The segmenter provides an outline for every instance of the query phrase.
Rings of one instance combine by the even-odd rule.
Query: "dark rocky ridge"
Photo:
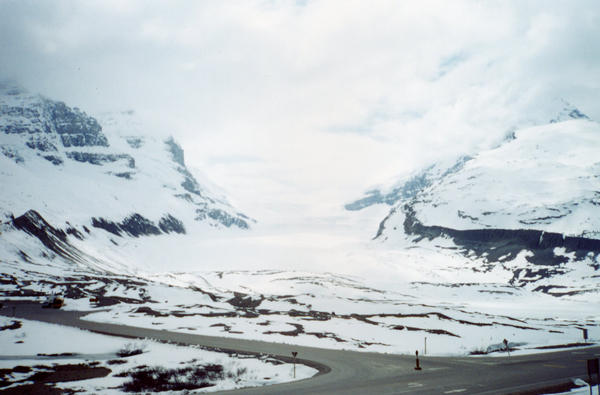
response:
[[[136,237],[144,235],[157,235],[161,234],[160,229],[150,220],[136,213],[126,218],[121,222],[120,227],[122,229],[130,235]]]
[[[29,210],[25,214],[12,219],[12,226],[27,233],[36,238],[47,248],[62,257],[72,262],[83,262],[94,259],[88,256],[69,243],[68,235],[83,240],[85,235],[68,223],[66,231],[52,226],[35,210]],[[138,214],[133,214],[117,224],[100,218],[93,218],[92,223],[94,227],[103,229],[120,237],[124,233],[136,237],[144,235],[158,235],[162,233],[186,233],[182,222],[168,214],[162,217],[158,227],[151,221]],[[82,228],[89,234],[87,227]]]
[[[61,166],[72,161],[108,168],[102,172],[125,180],[142,180],[145,173],[136,167],[137,154],[133,151],[120,152],[110,148],[107,137],[102,133],[102,127],[98,121],[75,107],[68,107],[65,103],[51,100],[39,95],[33,95],[13,84],[0,82],[0,135],[11,134],[11,138],[5,138],[6,142],[0,142],[0,153],[19,165],[27,167],[30,160],[44,159],[56,166]],[[250,219],[234,211],[226,201],[221,200],[205,190],[186,167],[183,149],[171,138],[164,142],[167,147],[167,152],[158,152],[158,160],[164,162],[163,166],[169,167],[169,180],[162,180],[166,195],[173,189],[173,195],[181,198],[190,203],[189,217],[206,220],[213,226],[249,228]],[[113,227],[109,222],[96,218],[96,224],[117,233],[124,233],[135,236],[174,232],[186,233],[182,222],[171,216],[166,215],[156,223],[141,217],[115,222]],[[119,135],[134,149],[139,149],[146,144],[144,137],[135,135]],[[90,176],[98,173],[98,169],[90,169]],[[69,171],[69,167],[61,167],[62,171]],[[181,186],[171,187],[173,181]],[[169,152],[173,162],[168,160]],[[60,177],[63,173],[54,173]]]
[[[172,160],[179,165],[185,167],[184,154],[184,152],[180,145],[176,143],[174,139],[171,137],[165,141],[165,143],[168,147],[169,151],[170,151],[172,156]]]
[[[76,161],[84,163],[89,163],[95,165],[101,165],[105,163],[110,163],[122,160],[127,161],[128,168],[135,168],[135,159],[127,154],[108,154],[94,153],[73,151],[66,153],[67,157]]]
[[[42,157],[52,163],[52,164],[57,166],[63,164],[64,162],[60,157],[53,155],[46,155]]]
[[[382,193],[379,189],[375,189],[365,192],[364,197],[345,205],[345,209],[351,211],[357,211],[375,204],[382,204],[393,205],[397,203],[401,200],[407,202],[435,182],[461,170],[467,162],[474,158],[469,155],[460,156],[450,167],[439,167],[439,164],[434,164],[424,168],[414,175],[403,182],[388,193]],[[561,105],[561,110],[548,122],[555,123],[567,120],[575,120],[579,119],[590,120],[592,119],[565,100],[560,99]],[[516,139],[515,128],[511,128],[508,132],[500,144],[494,148]]]
[[[200,189],[200,185],[192,174],[190,173],[185,164],[184,157],[184,152],[180,145],[176,143],[172,137],[165,141],[166,146],[167,144],[168,149],[172,156],[172,160],[178,165],[176,169],[179,173],[183,175],[184,180],[181,184],[182,187],[189,192],[199,196],[202,196]]]
[[[160,220],[158,226],[152,221],[137,213],[135,213],[125,218],[121,223],[109,221],[103,218],[92,217],[92,226],[101,229],[103,229],[117,236],[122,237],[123,233],[136,237],[151,235],[159,235],[162,233],[173,233],[185,234],[186,230],[182,222],[169,214],[164,215]]]
[[[13,122],[0,126],[0,131],[9,134],[48,135],[57,133],[64,147],[102,146],[109,147],[107,138],[102,132],[102,128],[96,119],[81,111],[76,107],[72,109],[64,103],[47,99],[39,96],[34,105],[26,107],[0,104],[0,115],[5,118],[12,118]],[[51,146],[41,145],[34,142],[35,148],[47,151]],[[27,122],[23,123],[23,117]]]
[[[195,219],[200,221],[206,219],[207,217],[215,220],[227,227],[234,225],[242,229],[248,229],[249,227],[247,221],[241,218],[249,219],[244,214],[238,213],[234,216],[223,210],[219,209],[197,209]]]
[[[248,217],[240,213],[233,215],[221,209],[215,208],[210,208],[206,202],[216,203],[214,199],[204,195],[200,189],[200,185],[192,174],[190,173],[185,164],[184,152],[180,145],[171,137],[165,141],[167,148],[171,154],[172,159],[177,165],[176,170],[185,178],[180,185],[189,193],[176,195],[176,196],[191,202],[195,202],[190,194],[193,194],[203,199],[205,202],[200,202],[194,203],[199,207],[195,210],[196,214],[195,220],[200,221],[210,218],[218,222],[227,227],[236,226],[242,229],[249,229]]]
[[[82,254],[77,249],[68,243],[67,233],[60,229],[55,228],[51,225],[35,210],[29,210],[24,214],[12,220],[12,224],[15,228],[23,231],[39,239],[45,247],[59,255],[72,261],[82,261]],[[68,233],[74,233],[72,231]]]
[[[62,142],[65,147],[102,146],[108,146],[109,144],[105,135],[101,133],[102,128],[96,119],[82,112],[76,107],[72,109],[67,106],[62,102],[58,102],[46,101],[48,109],[50,113],[50,120],[53,121],[54,127],[57,133],[61,135]]]
[[[349,203],[344,206],[346,210],[353,211],[357,211],[375,204],[386,204],[391,206],[402,199],[406,201],[413,198],[423,190],[431,185],[436,181],[461,170],[467,162],[474,158],[470,156],[460,156],[453,165],[446,169],[440,174],[436,174],[436,165],[432,165],[424,169],[419,173],[413,176],[387,194],[382,194],[380,190],[375,189],[366,192],[366,196],[353,202]]]
[[[67,235],[63,230],[53,228],[36,210],[28,210],[25,214],[13,219],[12,223],[15,228],[22,230],[40,239],[45,246],[53,250],[59,242],[67,242]]]
[[[405,214],[404,233],[416,236],[414,243],[424,239],[433,240],[440,237],[447,237],[452,239],[463,255],[472,258],[479,258],[489,265],[480,269],[487,270],[492,268],[495,263],[513,260],[522,250],[531,252],[531,256],[525,257],[534,267],[518,268],[513,271],[513,277],[509,283],[522,286],[544,278],[548,278],[555,275],[564,274],[566,270],[563,266],[570,258],[553,253],[555,248],[564,248],[566,253],[575,253],[575,260],[582,260],[588,256],[597,257],[600,253],[600,240],[568,236],[557,233],[526,229],[480,229],[460,230],[438,226],[428,226],[421,223],[417,218],[411,206],[407,204],[402,208]],[[382,234],[388,216],[381,224],[376,238]],[[594,265],[594,270],[599,270],[600,266]],[[545,292],[543,287],[537,289]]]
[[[473,251],[479,256],[484,258],[488,261],[496,261],[507,254],[514,255],[522,250],[527,250],[539,253],[550,251],[558,247],[565,248],[567,253],[574,252],[579,260],[591,253],[595,256],[600,254],[600,240],[580,237],[565,236],[558,233],[527,229],[479,229],[459,230],[438,226],[425,226],[417,219],[413,210],[409,205],[404,205],[406,216],[404,223],[405,233],[419,236],[418,241],[424,238],[431,240],[445,235],[453,239],[456,244]],[[540,263],[536,257],[527,258],[531,263]],[[557,257],[555,263],[565,262],[564,257]],[[547,257],[539,257],[543,261],[547,261]]]
[[[24,162],[24,159],[18,151],[11,147],[5,146],[0,146],[0,152],[5,156],[10,159],[12,159],[15,163],[19,164]]]
[[[54,151],[58,150],[56,146],[47,136],[43,135],[34,135],[29,137],[29,139],[26,143],[27,147],[41,151],[45,152]]]
[[[158,225],[161,231],[165,233],[169,233],[173,232],[183,234],[187,233],[186,232],[185,228],[182,222],[169,214],[161,218]]]

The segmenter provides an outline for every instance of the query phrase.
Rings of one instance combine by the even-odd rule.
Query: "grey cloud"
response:
[[[596,1],[540,1],[480,2],[471,1],[381,2],[366,7],[363,1],[325,2],[256,2],[24,1],[2,1],[0,17],[0,76],[16,78],[32,91],[38,91],[94,113],[133,108],[159,129],[174,134],[191,151],[195,166],[201,167],[241,201],[259,205],[286,205],[276,198],[283,195],[291,204],[320,204],[327,199],[346,201],[348,194],[423,164],[437,155],[448,155],[489,146],[514,125],[552,109],[549,98],[564,97],[594,119],[600,119],[600,103],[597,99],[600,82],[600,7]],[[248,158],[260,158],[260,163],[241,164]],[[307,202],[301,192],[307,190],[314,191]],[[245,191],[239,185],[260,185]]]

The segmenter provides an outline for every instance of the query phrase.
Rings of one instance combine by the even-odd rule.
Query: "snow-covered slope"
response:
[[[566,145],[554,140],[571,127],[579,138],[587,136],[587,151],[594,151],[596,124],[585,120],[553,123],[549,126],[518,131],[494,151],[437,164],[408,177],[386,192],[376,192],[347,208],[368,207],[346,223],[360,229],[390,205],[391,211],[381,225],[376,242],[363,247],[354,236],[350,240],[329,235],[323,240],[311,233],[304,238],[280,235],[282,250],[275,260],[264,259],[263,249],[273,248],[273,237],[244,237],[253,221],[234,210],[224,198],[197,181],[185,164],[183,150],[171,138],[152,138],[133,113],[108,114],[96,119],[66,105],[4,85],[0,92],[0,266],[0,298],[39,300],[52,293],[63,294],[67,309],[98,309],[89,319],[218,336],[230,336],[324,347],[411,353],[427,336],[429,349],[438,354],[496,353],[506,337],[512,347],[537,348],[576,342],[584,326],[596,338],[598,302],[581,293],[598,290],[598,261],[585,238],[578,232],[568,237],[531,228],[502,229],[467,218],[438,215],[447,222],[440,225],[431,202],[483,218],[503,218],[507,225],[514,215],[504,206],[513,204],[484,192],[498,174],[487,175],[495,152],[506,152],[495,160],[519,160],[529,133],[548,134],[548,144]],[[291,262],[290,255],[317,246],[319,262],[326,271],[333,256],[322,245],[334,245],[348,263],[359,261],[370,279],[326,273],[267,270],[275,262]],[[572,170],[562,173],[574,185],[596,185],[581,176],[593,173],[581,158],[568,156]],[[262,270],[228,271],[214,262],[216,254],[241,266],[257,260]],[[564,191],[562,195],[583,204],[595,186]],[[561,200],[522,199],[535,208]],[[555,154],[533,163],[551,168]],[[507,183],[513,181],[504,165],[494,165],[504,173]],[[571,145],[579,156],[586,145],[579,143]],[[478,212],[483,210],[498,212],[495,217]],[[297,254],[294,262],[302,262],[304,255]],[[543,180],[547,172],[536,171]]]
[[[600,126],[576,109],[566,105],[562,111],[547,124],[517,129],[497,147],[471,156],[463,156],[453,161],[440,162],[401,179],[387,191],[371,190],[361,199],[346,205],[347,210],[358,210],[374,204],[389,204],[391,211],[381,222],[374,238],[388,247],[404,249],[419,247],[428,254],[457,255],[463,257],[463,268],[478,271],[490,271],[497,266],[512,274],[508,277],[511,284],[532,285],[545,292],[569,284],[569,289],[556,294],[586,289],[598,291],[598,278],[600,243]]]
[[[172,239],[174,235],[205,235],[230,229],[247,230],[254,221],[238,212],[222,197],[200,184],[186,166],[183,149],[170,137],[151,137],[132,111],[106,115],[97,120],[77,108],[30,93],[10,84],[0,85],[0,186],[0,219],[2,223],[3,257],[27,254],[37,257],[53,253],[65,259],[88,263],[94,261],[91,257],[111,261],[105,254],[98,255],[98,251],[134,248],[144,244],[156,244],[155,240],[148,243],[142,239]],[[44,247],[36,251],[38,246],[25,237],[24,233],[42,243]]]
[[[499,228],[512,229],[534,229],[574,236],[600,238],[600,159],[598,155],[600,146],[600,127],[598,123],[582,120],[573,120],[520,130],[516,134],[516,138],[495,149],[482,153],[466,163],[460,171],[449,174],[414,200],[412,206],[423,224],[444,226],[456,229]]]

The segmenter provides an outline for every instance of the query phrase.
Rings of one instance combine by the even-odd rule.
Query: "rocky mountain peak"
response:
[[[556,101],[557,105],[560,109],[555,117],[550,120],[550,123],[554,123],[577,119],[582,119],[591,120],[589,117],[567,101],[561,98]]]
[[[176,142],[172,136],[165,140],[165,144],[166,144],[172,156],[173,161],[181,166],[185,166],[184,156],[184,152],[180,145]]]
[[[78,108],[28,92],[15,84],[5,83],[0,86],[0,163],[5,171],[0,173],[0,184],[10,186],[0,191],[0,213],[17,216],[25,212],[29,222],[37,224],[36,215],[60,229],[68,216],[72,228],[85,238],[89,228],[93,233],[104,232],[112,246],[118,245],[117,237],[157,236],[170,233],[186,235],[186,230],[204,232],[211,228],[231,228],[248,229],[253,220],[237,211],[221,196],[217,196],[197,180],[186,166],[183,148],[172,138],[155,137],[147,130],[148,126],[131,111],[112,113],[98,119],[88,115]]]
[[[0,134],[20,136],[24,143],[30,148],[45,152],[52,151],[58,151],[58,147],[68,148],[73,147],[91,147],[98,146],[109,147],[108,139],[102,132],[102,128],[98,121],[76,107],[72,108],[68,106],[63,102],[51,100],[39,95],[32,95],[19,86],[9,83],[2,83],[0,87]]]

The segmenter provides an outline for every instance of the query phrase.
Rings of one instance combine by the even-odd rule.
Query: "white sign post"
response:
[[[292,351],[293,361],[293,377],[295,380],[296,376],[296,358],[298,353],[294,351],[293,353]]]

